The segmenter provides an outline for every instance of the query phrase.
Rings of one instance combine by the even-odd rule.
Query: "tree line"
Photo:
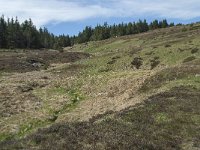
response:
[[[3,15],[0,19],[0,48],[11,49],[19,48],[36,49],[42,48],[49,49],[51,48],[56,49],[61,49],[64,47],[71,46],[78,43],[86,43],[84,42],[103,40],[113,37],[135,34],[141,33],[160,28],[165,28],[169,27],[174,26],[174,23],[168,23],[166,19],[161,21],[155,20],[148,24],[146,20],[140,20],[137,22],[133,22],[110,25],[106,23],[102,25],[98,25],[93,28],[86,25],[85,29],[76,36],[63,35],[57,36],[49,32],[47,28],[43,28],[37,29],[33,23],[31,19],[27,20],[20,24],[17,18],[13,19],[13,18],[6,20]]]
[[[47,48],[51,48],[58,49],[62,47],[72,46],[71,45],[71,40],[69,36],[70,35],[64,35],[56,36],[53,34],[49,32],[47,28],[43,28],[37,29],[35,25],[33,23],[31,19],[27,20],[26,19],[23,23],[19,23],[18,19],[9,18],[6,20],[4,16],[0,17],[0,48],[11,49],[19,48],[21,49],[25,48],[30,49]]]
[[[106,23],[103,24],[105,25],[98,25],[94,28],[87,26],[86,27],[83,31],[78,34],[78,36],[74,36],[72,39],[73,43],[84,43],[90,41],[95,41],[107,39],[112,37],[116,37],[121,36],[135,34],[141,33],[160,28],[165,28],[174,26],[174,22],[169,24],[166,19],[165,19],[161,21],[155,20],[149,24],[148,24],[146,20],[139,20],[138,22],[134,22],[124,23],[116,25],[115,24],[110,26]]]

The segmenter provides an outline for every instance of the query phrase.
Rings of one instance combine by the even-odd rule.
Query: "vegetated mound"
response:
[[[43,50],[32,50],[34,51],[18,52],[11,52],[13,51],[5,52],[1,52],[0,59],[0,71],[11,72],[22,72],[20,73],[38,70],[45,69],[52,63],[64,63],[75,62],[75,61],[89,57],[89,54],[80,52],[65,52],[61,53],[57,51]]]
[[[200,69],[198,61],[193,63],[187,64],[170,68],[167,68],[162,70],[158,72],[153,76],[145,80],[142,87],[141,87],[140,91],[147,91],[153,89],[159,88],[160,87],[164,84],[171,81],[175,80],[182,79],[184,78],[192,75],[193,76],[200,74]]]
[[[109,149],[184,149],[182,148],[189,149],[200,148],[200,120],[199,116],[200,112],[200,107],[199,103],[200,94],[199,89],[188,87],[181,86],[173,88],[169,91],[155,95],[147,99],[144,103],[127,109],[117,113],[109,113],[92,119],[88,122],[55,124],[48,128],[39,130],[35,133],[21,140],[10,140],[0,143],[0,147],[7,149],[28,149],[32,148],[39,149]]]

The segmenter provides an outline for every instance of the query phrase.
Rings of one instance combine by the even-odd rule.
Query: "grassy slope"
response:
[[[55,88],[53,85],[47,88],[33,90],[34,95],[45,100],[45,105],[41,111],[45,114],[50,114],[54,117],[49,120],[40,119],[42,122],[27,121],[32,123],[24,123],[16,137],[27,134],[37,128],[49,124],[53,124],[55,120],[60,124],[56,124],[47,129],[43,129],[24,139],[17,141],[8,141],[2,144],[3,147],[34,147],[51,149],[67,147],[71,149],[130,149],[190,149],[199,147],[200,136],[198,131],[200,127],[200,101],[200,75],[200,27],[198,24],[194,26],[177,27],[166,29],[158,30],[134,36],[129,36],[84,44],[74,46],[70,51],[75,51],[88,52],[92,55],[89,59],[78,61],[71,65],[66,65],[47,71],[55,75],[61,75],[66,74],[71,80],[59,80]],[[142,58],[142,67],[138,70],[130,64],[136,56]],[[66,104],[57,106],[55,101],[61,96],[69,100]],[[99,114],[103,114],[108,111],[121,111],[119,112],[113,112],[106,115],[99,116],[87,122],[87,120]],[[152,59],[160,62],[155,68],[151,70]],[[49,91],[46,98],[42,97],[43,93]],[[70,120],[77,121],[72,123],[62,123]],[[8,136],[6,133],[2,133],[2,139]],[[84,119],[83,123],[77,122]],[[137,102],[141,103],[133,107]],[[134,97],[138,98],[136,103]]]

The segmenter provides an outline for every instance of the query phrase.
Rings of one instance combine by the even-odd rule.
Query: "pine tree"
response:
[[[11,20],[9,18],[7,22],[8,23],[7,32],[8,32],[7,39],[7,46],[9,49],[13,49],[16,48],[16,40],[15,42],[16,37],[16,33],[14,20],[12,17]]]
[[[117,28],[115,24],[112,26],[110,26],[110,33],[111,37],[116,37],[117,35]]]
[[[151,30],[158,29],[159,28],[159,24],[158,20],[154,20],[151,24],[150,22],[150,28]]]
[[[165,18],[162,22],[162,28],[167,28],[169,25],[166,19]]]
[[[0,19],[0,48],[7,48],[7,24],[4,18],[4,17],[3,15]]]
[[[126,28],[126,35],[134,34],[133,33],[133,29],[132,31],[133,27],[132,23],[128,23],[127,27]]]

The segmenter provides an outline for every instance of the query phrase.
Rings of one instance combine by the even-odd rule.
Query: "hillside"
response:
[[[117,149],[200,149],[200,24],[192,24],[194,25],[179,26],[151,31],[141,34],[119,37],[101,41],[84,43],[65,48],[63,53],[52,50],[0,50],[0,142],[0,149]]]

